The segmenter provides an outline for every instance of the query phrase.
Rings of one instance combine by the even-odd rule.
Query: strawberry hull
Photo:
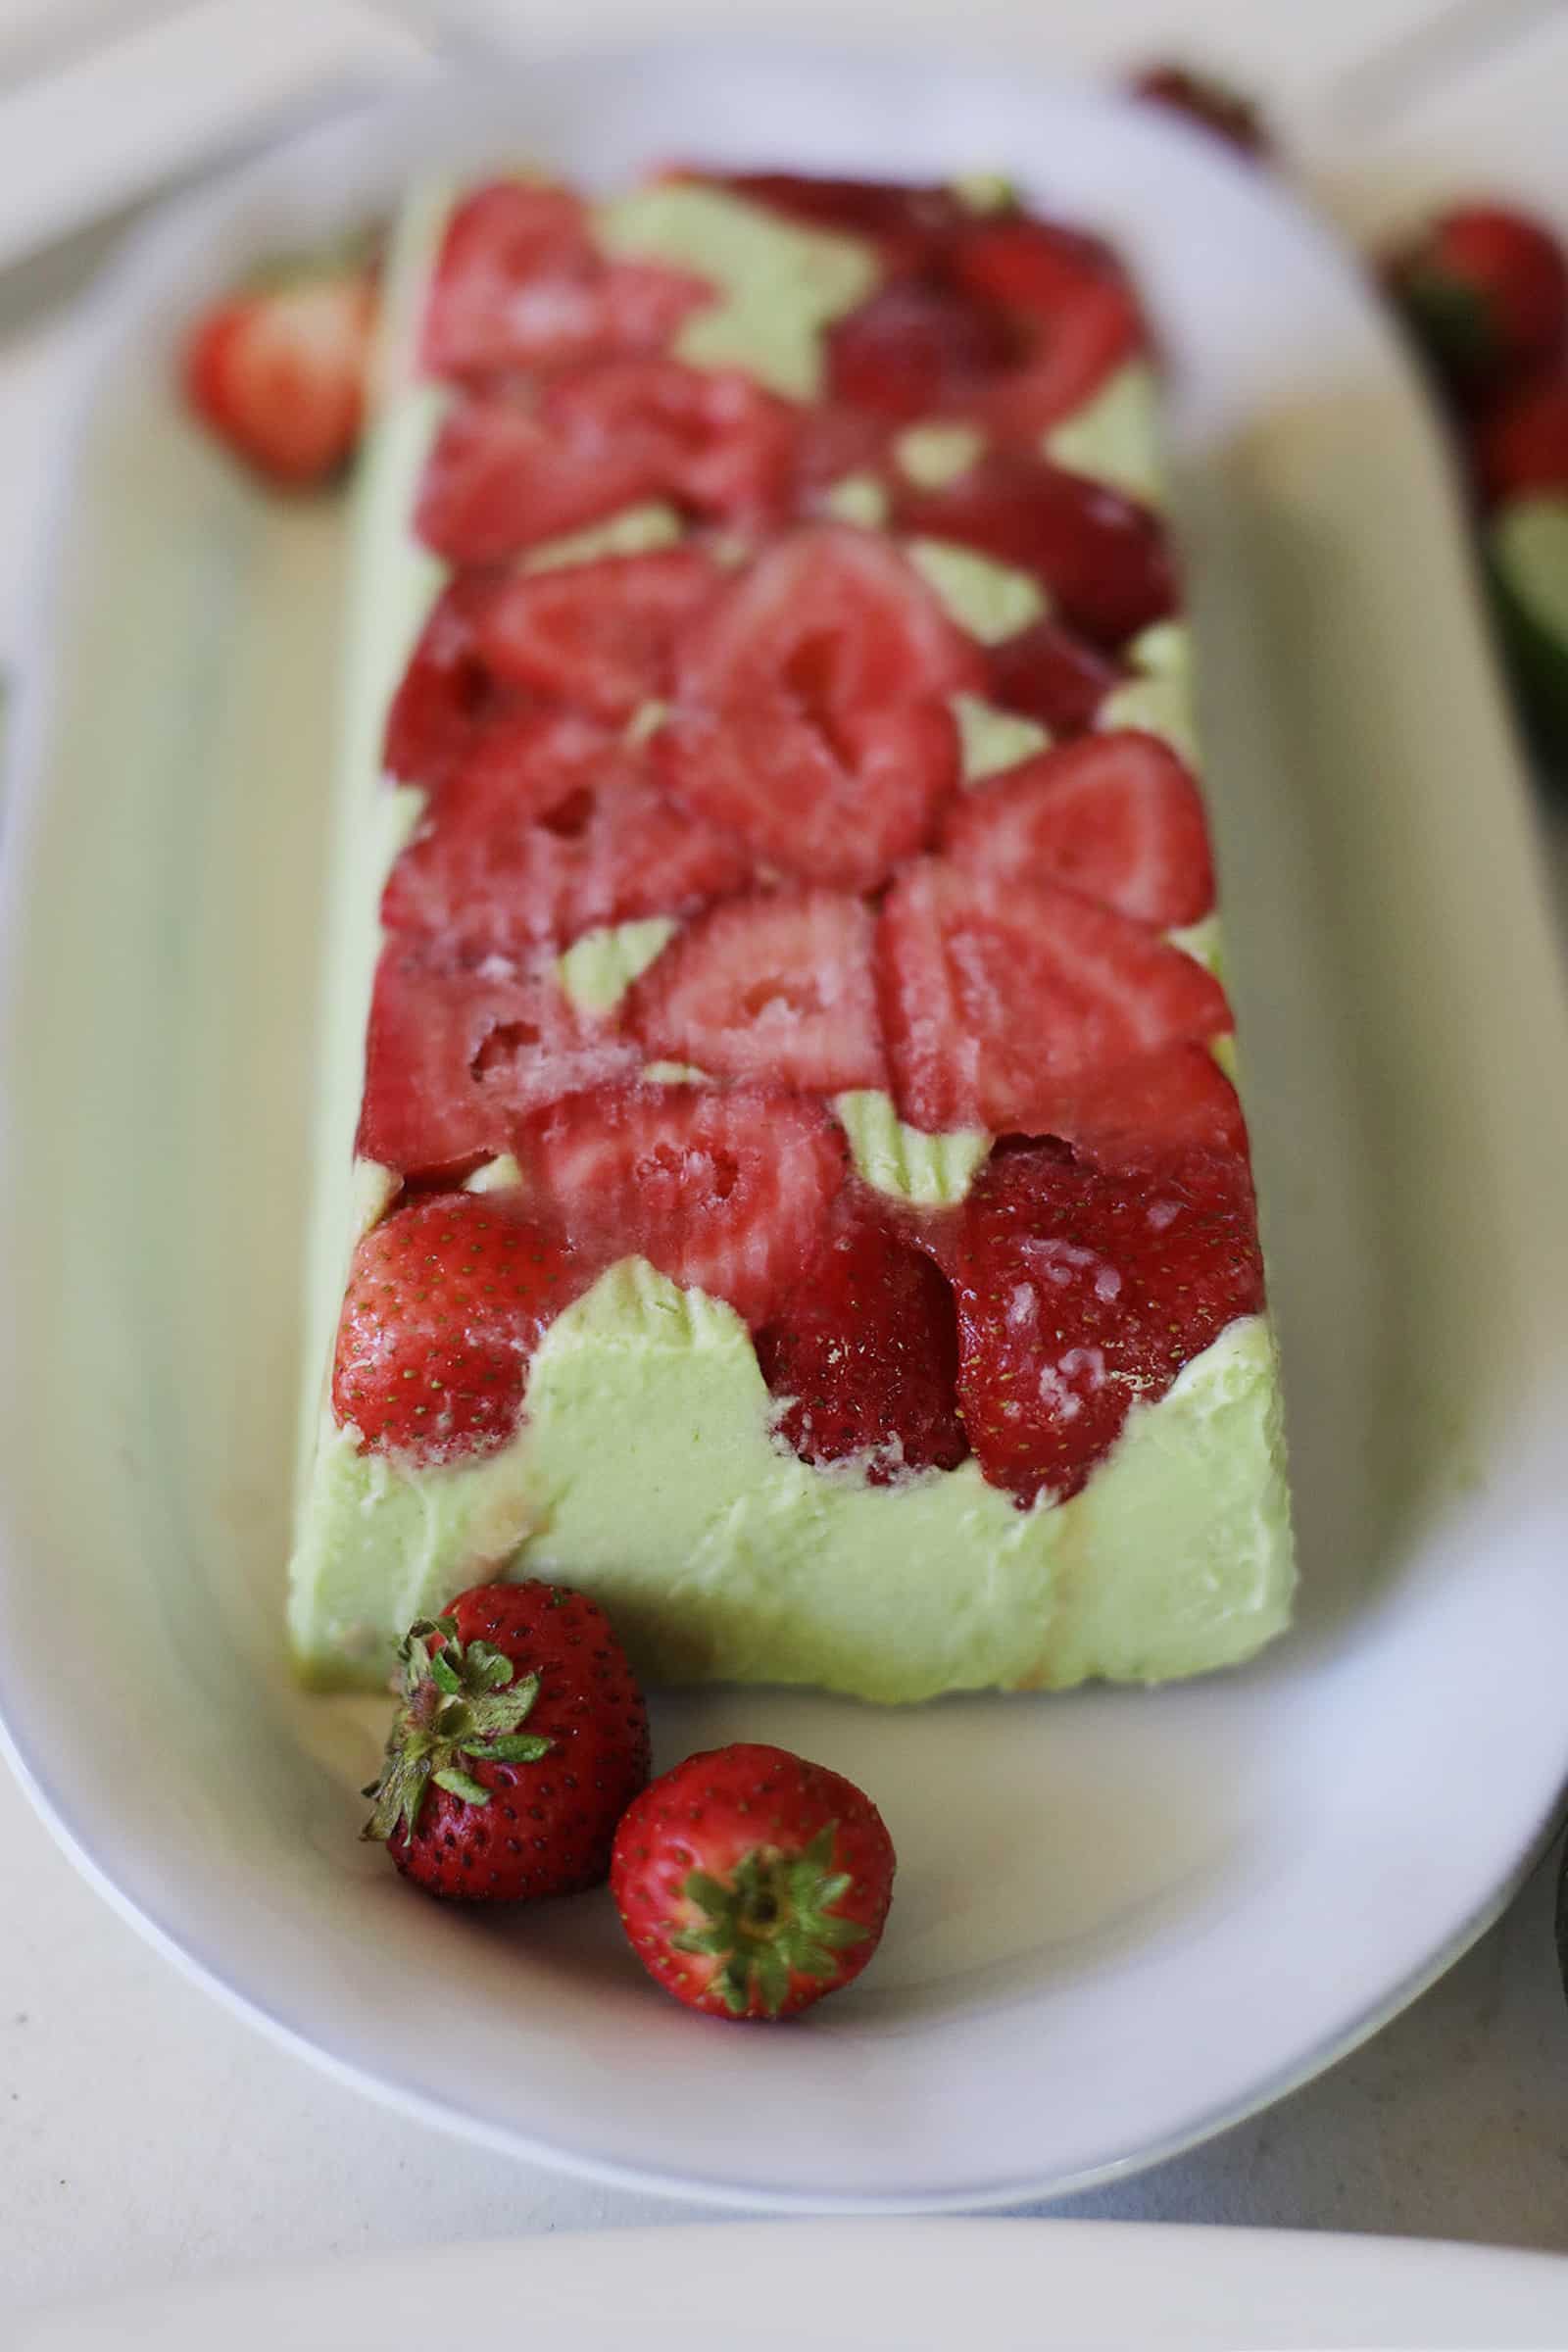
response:
[[[378,416],[362,496],[314,1304],[312,1395],[288,1615],[300,1672],[318,1685],[383,1685],[402,1630],[476,1581],[539,1576],[577,1584],[607,1606],[640,1672],[659,1682],[804,1683],[893,1704],[956,1690],[1172,1679],[1242,1661],[1288,1622],[1293,1574],[1278,1379],[1214,930],[1211,872],[1163,518],[1124,487],[1156,479],[1152,448],[1128,450],[1145,408],[1136,305],[1111,257],[1068,232],[921,195],[918,234],[691,177],[602,205],[495,197],[416,204],[394,254]],[[1054,610],[1096,635],[1095,692],[1061,694]],[[1001,480],[1021,484],[1028,542],[999,544],[990,503]],[[1069,405],[1033,410],[1054,366]]]

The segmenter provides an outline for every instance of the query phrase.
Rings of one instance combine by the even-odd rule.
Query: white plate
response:
[[[1252,2352],[1288,2347],[1554,2347],[1568,2341],[1568,2262],[1559,2257],[1412,2241],[1232,2229],[1055,2222],[954,2221],[942,2224],[841,2222],[713,2226],[571,2234],[508,2244],[448,2246],[122,2299],[22,2322],[21,2352],[270,2352],[281,2340],[342,2352],[382,2352],[388,2341],[449,2341],[456,2313],[515,2311],[526,2340],[560,2343],[575,2352],[689,2352],[694,2340],[783,2352],[948,2352],[956,2342],[984,2341],[988,2352],[1090,2352],[1136,2345]]]
[[[1211,2131],[1317,2069],[1412,1994],[1494,1913],[1550,1820],[1568,1757],[1568,1497],[1550,1453],[1568,1415],[1568,1036],[1519,777],[1491,682],[1443,466],[1405,367],[1349,264],[1286,196],[1180,127],[1100,98],[978,74],[706,54],[534,69],[513,88],[422,101],[277,156],[143,242],[105,296],[68,431],[29,689],[18,728],[3,936],[10,1127],[3,1194],[14,1296],[4,1364],[0,1696],[16,1758],[60,1835],[110,1894],[199,1978],[338,2073],[492,2142],[617,2180],[778,2206],[906,2207],[1019,2199],[1119,2172]],[[355,1835],[375,1740],[365,1713],[294,1690],[279,1645],[341,529],[333,512],[261,500],[178,419],[169,359],[181,317],[252,254],[328,227],[440,145],[534,147],[596,178],[679,153],[929,174],[986,163],[1126,241],[1177,357],[1180,487],[1196,567],[1221,859],[1286,1357],[1305,1584],[1300,1632],[1252,1671],[1181,1690],[950,1703],[895,1715],[808,1695],[717,1693],[660,1706],[659,1755],[737,1734],[784,1740],[850,1772],[884,1803],[903,1860],[891,1934],[865,1982],[805,2028],[760,2034],[687,2019],[642,1980],[600,1897],[504,1923],[417,1904]]]

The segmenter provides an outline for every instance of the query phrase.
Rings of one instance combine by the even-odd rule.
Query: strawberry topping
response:
[[[898,422],[960,407],[976,398],[1017,356],[1020,340],[1004,312],[956,284],[946,273],[933,271],[921,275],[892,278],[830,328],[826,340],[827,377],[834,397]]]
[[[877,240],[891,265],[908,266],[941,249],[973,218],[960,198],[947,187],[760,172],[729,175],[721,183],[739,195],[812,226]]]
[[[665,776],[686,808],[743,838],[759,858],[791,873],[850,889],[869,889],[928,838],[939,808],[957,781],[958,737],[945,698],[982,675],[978,657],[910,567],[885,541],[840,524],[799,528],[774,544],[689,631],[678,650],[676,712],[655,741]]]
[[[991,648],[988,654],[986,696],[992,703],[1037,719],[1054,737],[1077,734],[1092,726],[1103,699],[1122,681],[1125,672],[1097,646],[1048,615]]]
[[[880,1004],[895,1092],[903,1117],[929,1132],[977,1124],[997,1132],[1049,1133],[1054,1090],[1062,1082],[1180,1040],[1200,1041],[1229,1030],[1232,1019],[1223,990],[1207,971],[1152,929],[1064,889],[1001,882],[939,860],[924,860],[895,882],[882,910],[877,947]]]
[[[337,1421],[358,1429],[363,1450],[395,1451],[423,1466],[490,1452],[511,1437],[520,1417],[531,1355],[545,1328],[585,1286],[593,1270],[557,1231],[522,1210],[513,1195],[434,1195],[395,1210],[362,1239],[355,1253],[336,1342],[331,1396]]]
[[[998,882],[1052,882],[1070,888],[1125,914],[1165,930],[1197,922],[1212,908],[1214,890],[1206,822],[1198,787],[1177,755],[1158,737],[1130,730],[1090,735],[1030,758],[952,808],[942,845],[952,861]]]
[[[979,411],[994,431],[1031,440],[1093,397],[1116,367],[1135,354],[1143,337],[1138,312],[1126,279],[1107,250],[1095,240],[1043,221],[1015,216],[975,223],[956,248],[954,270],[971,299],[984,299],[1008,324],[1027,356],[984,393]]]
[[[624,722],[645,700],[666,697],[672,684],[671,662],[675,635],[711,598],[719,575],[708,560],[690,548],[675,549],[561,566],[501,581],[481,607],[476,633],[480,655],[494,676],[547,698],[570,704],[606,722]]]
[[[1245,1162],[1197,1152],[1163,1167],[1155,1181],[1089,1167],[1056,1143],[999,1151],[984,1169],[961,1212],[952,1254],[959,1335],[958,1397],[969,1439],[985,1476],[1027,1507],[1044,1492],[1063,1500],[1077,1492],[1116,1440],[1134,1401],[1154,1402],[1180,1371],[1239,1316],[1261,1311],[1264,1286]]]
[[[673,806],[656,782],[647,750],[630,748],[604,727],[570,713],[526,711],[485,730],[438,794],[418,835],[396,862],[384,894],[382,915],[388,929],[437,939],[473,959],[489,954],[525,955],[547,940],[564,946],[589,928],[658,914],[680,915],[738,887],[749,875],[749,860],[735,841]]]
[[[1070,1144],[1079,1156],[1110,1169],[1153,1168],[1191,1151],[1246,1159],[1247,1130],[1236,1090],[1207,1047],[1180,1042],[1058,1082],[1042,1098],[1038,1130]]]
[[[448,225],[435,272],[424,329],[424,364],[432,373],[463,377],[566,364],[616,354],[660,350],[690,312],[713,298],[706,281],[654,265],[611,263],[594,249],[586,207],[565,189],[506,179],[481,188],[459,205]]]
[[[871,1483],[885,1484],[903,1472],[956,1468],[970,1450],[956,1406],[957,1339],[953,1298],[941,1271],[861,1195],[842,1194],[820,1253],[774,1322],[758,1333],[758,1358],[770,1391],[784,1405],[777,1426],[802,1459],[820,1464],[860,1455]]]
[[[626,1018],[653,1056],[685,1060],[718,1076],[770,1079],[779,1085],[826,1093],[886,1085],[872,970],[873,915],[861,902],[845,894],[811,889],[746,896],[710,909],[671,943],[632,990]]]
[[[958,542],[1035,573],[1066,621],[1100,644],[1113,648],[1176,607],[1177,581],[1162,524],[1148,510],[1110,489],[1020,452],[992,451],[955,481],[937,488],[901,487],[896,517],[904,530]]]
[[[516,699],[501,687],[480,649],[479,626],[493,593],[483,578],[461,574],[446,585],[424,625],[391,706],[383,750],[384,766],[393,775],[430,790],[438,788],[469,751],[481,726]]]
[[[506,1150],[516,1116],[602,1081],[632,1076],[642,1059],[629,1042],[575,1011],[550,969],[520,970],[497,956],[476,969],[453,961],[436,947],[393,937],[384,949],[377,971],[369,1022],[358,1152],[415,1181],[458,1180],[483,1159]]]
[[[762,1089],[646,1085],[603,1088],[566,1100],[519,1128],[514,1146],[531,1189],[574,1233],[612,1256],[638,1251],[672,1281],[726,1300],[750,1323],[764,1320],[813,1257],[846,1166],[842,1137],[825,1110],[802,1098]]]
[[[776,515],[786,504],[798,422],[792,406],[736,369],[705,370],[662,359],[623,361],[575,371],[550,385],[541,408],[544,420],[581,458],[616,466],[634,466],[655,494],[672,500],[700,517],[738,522]]]
[[[653,494],[655,487],[640,452],[580,448],[522,410],[499,400],[468,399],[457,406],[444,421],[427,464],[416,508],[416,530],[432,552],[456,565],[482,565],[504,564],[530,547],[586,526]]]

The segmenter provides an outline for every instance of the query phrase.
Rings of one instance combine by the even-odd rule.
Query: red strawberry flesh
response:
[[[626,721],[642,703],[668,694],[675,636],[711,599],[720,574],[693,548],[675,549],[563,565],[499,581],[480,609],[476,629],[479,655],[495,677],[611,723]]]
[[[987,1479],[1027,1507],[1046,1492],[1061,1500],[1078,1492],[1114,1444],[1134,1403],[1156,1402],[1181,1371],[1237,1318],[1262,1310],[1263,1289],[1249,1178],[1239,1157],[1199,1152],[1171,1159],[1152,1176],[1093,1168],[1056,1143],[1000,1151],[987,1165],[964,1206],[953,1257],[959,1336],[958,1396],[971,1446]]]
[[[1568,367],[1567,363],[1552,373],[1528,381],[1519,391],[1498,399],[1475,422],[1472,429],[1472,455],[1484,496],[1491,506],[1537,495],[1568,496]]]
[[[437,941],[471,961],[492,954],[528,957],[550,941],[563,948],[588,929],[653,915],[680,915],[739,886],[750,870],[746,854],[734,840],[673,806],[657,781],[647,750],[632,749],[599,724],[572,714],[526,712],[481,732],[465,761],[438,793],[420,832],[392,868],[381,910],[388,929]]]
[[[598,522],[619,510],[654,495],[658,485],[649,472],[645,451],[580,447],[528,413],[500,399],[472,399],[460,403],[444,420],[427,463],[416,507],[415,529],[432,552],[456,565],[501,564],[539,544]]]
[[[802,1459],[820,1464],[859,1456],[872,1483],[884,1484],[907,1472],[957,1467],[970,1450],[956,1401],[957,1348],[954,1305],[948,1283],[932,1259],[913,1247],[890,1214],[848,1191],[841,1197],[825,1245],[799,1289],[791,1293],[778,1319],[758,1333],[758,1358],[772,1395],[786,1404],[777,1426]]]
[[[395,1209],[362,1239],[355,1253],[336,1342],[331,1396],[337,1421],[358,1431],[362,1449],[394,1453],[421,1467],[492,1452],[513,1435],[520,1420],[531,1356],[544,1330],[591,1279],[592,1267],[556,1227],[523,1210],[511,1194],[437,1194]]]
[[[893,278],[828,329],[825,352],[828,385],[834,398],[900,423],[958,407],[976,398],[1018,355],[1019,339],[1004,312],[938,274]]]
[[[880,1004],[896,1098],[905,1119],[931,1132],[977,1124],[998,1132],[1046,1133],[1059,1083],[1178,1041],[1199,1042],[1229,1030],[1232,1021],[1222,988],[1195,959],[1164,942],[1156,931],[1065,890],[998,881],[935,859],[909,867],[892,888],[882,910],[877,951]]]
[[[979,659],[909,565],[883,540],[840,524],[815,524],[789,533],[770,548],[690,630],[678,650],[675,712],[655,742],[669,787],[692,812],[740,836],[760,860],[800,877],[853,890],[870,889],[928,838],[940,806],[957,782],[958,737],[946,698],[983,677]]]
[[[797,412],[738,369],[702,370],[665,359],[619,362],[571,372],[548,388],[541,407],[544,422],[580,464],[600,464],[613,473],[634,472],[650,494],[672,501],[702,519],[740,523],[776,517],[786,504],[795,457]]]
[[[1048,615],[992,647],[987,656],[986,700],[1038,720],[1054,737],[1077,735],[1092,726],[1102,704],[1127,674],[1102,649]]]
[[[814,1255],[847,1164],[842,1137],[825,1111],[803,1098],[753,1086],[723,1090],[677,1084],[604,1088],[565,1101],[518,1128],[514,1146],[532,1196],[592,1249],[613,1255],[640,1253],[672,1281],[728,1301],[749,1323],[764,1320]]]
[[[804,1091],[832,1092],[885,1085],[872,961],[875,919],[860,900],[819,889],[761,894],[731,900],[700,916],[663,952],[631,991],[626,1019],[653,1057],[687,1061],[716,1076],[762,1079]]]
[[[1112,649],[1176,608],[1177,581],[1163,526],[1149,511],[1115,491],[1020,452],[998,450],[983,456],[966,473],[938,488],[902,487],[895,517],[904,530],[956,542],[1034,573],[1048,591],[1063,620],[1098,644]]]
[[[366,1079],[357,1148],[360,1154],[419,1183],[459,1180],[486,1158],[505,1152],[517,1117],[596,1083],[633,1075],[641,1057],[628,1040],[576,1012],[550,967],[518,967],[498,956],[475,967],[453,961],[438,946],[393,937],[383,950],[377,972],[368,1033]]]
[[[1127,281],[1107,250],[1092,239],[1044,221],[1017,216],[976,222],[956,248],[955,272],[971,300],[984,301],[1009,321],[1021,361],[985,391],[979,409],[993,430],[1030,441],[1093,398],[1116,368],[1135,354],[1143,337],[1138,312]]]
[[[479,627],[494,591],[482,576],[459,575],[446,585],[425,623],[391,706],[383,751],[384,766],[394,777],[431,789],[437,788],[463,760],[481,725],[515,702],[516,696],[502,686],[481,652]]]
[[[424,363],[433,373],[464,377],[562,365],[626,352],[657,351],[668,341],[688,313],[713,299],[705,281],[655,265],[612,264],[595,250],[586,207],[564,188],[507,179],[482,187],[460,204],[447,226],[433,281],[424,333]]]
[[[1175,753],[1157,737],[1131,730],[1092,734],[1031,758],[954,805],[944,830],[943,850],[955,863],[999,882],[1050,882],[1069,888],[1139,920],[1166,929],[1193,924],[1211,911],[1214,890],[1205,815],[1196,782]]]

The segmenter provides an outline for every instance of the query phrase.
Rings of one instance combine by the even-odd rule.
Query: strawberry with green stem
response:
[[[365,1791],[375,1803],[364,1837],[384,1842],[402,1874],[437,1897],[473,1900],[518,1900],[577,1890],[600,1883],[607,1874],[616,1822],[649,1776],[650,1752],[646,1704],[621,1647],[598,1603],[569,1589],[532,1581],[475,1587],[458,1596],[439,1619],[417,1621],[399,1649],[404,1686],[379,1779]]]
[[[629,1807],[615,1835],[611,1888],[633,1950],[656,1981],[687,2007],[733,2019],[776,2019],[802,2010],[858,1977],[877,1948],[891,1900],[896,1856],[886,1828],[870,1799],[843,1776],[773,1745],[743,1742],[693,1756],[650,1786]]]

